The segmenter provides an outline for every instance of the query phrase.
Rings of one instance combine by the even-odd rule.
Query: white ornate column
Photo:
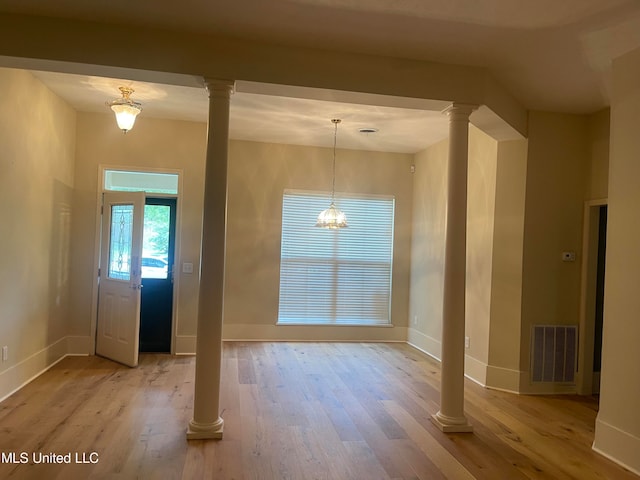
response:
[[[464,416],[464,359],[466,260],[467,185],[469,116],[477,106],[454,103],[443,112],[449,115],[449,137],[448,182],[446,218],[443,315],[441,387],[441,404],[439,412],[432,417],[436,425],[444,432],[472,432],[473,428]]]
[[[206,79],[205,83],[209,93],[209,115],[206,160],[202,243],[197,332],[194,407],[193,419],[189,422],[186,439],[222,439],[224,422],[219,415],[220,382],[221,376],[223,307],[225,252],[227,199],[227,173],[230,97],[234,88],[234,81]]]

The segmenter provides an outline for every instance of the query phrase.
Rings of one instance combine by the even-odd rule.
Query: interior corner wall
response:
[[[445,234],[445,217],[447,197],[447,182],[448,140],[444,140],[414,155],[415,172],[413,176],[413,209],[412,226],[409,325],[407,339],[409,343],[437,359],[441,358],[442,321],[443,317],[443,289]]]
[[[465,335],[470,339],[465,352],[465,375],[485,386],[489,352],[489,339],[491,312],[493,257],[495,253],[493,248],[494,228],[498,142],[474,126],[470,124],[469,137],[468,179],[467,224],[466,293],[465,297],[466,309]]]
[[[491,310],[488,365],[487,370],[486,386],[502,390],[518,392],[520,387],[520,349],[522,302],[522,272],[526,174],[527,166],[527,140],[501,141],[498,145],[493,242],[493,259],[491,275]]]
[[[640,474],[640,408],[640,350],[637,345],[640,335],[638,281],[640,274],[640,223],[638,219],[640,164],[640,136],[637,129],[640,122],[640,48],[615,60],[613,64],[613,94],[611,110],[611,137],[608,194],[609,204],[608,219],[605,296],[604,301],[604,319],[599,413],[596,422],[594,449]]]
[[[0,68],[0,91],[4,92],[0,106],[0,209],[3,227],[0,244],[0,346],[7,346],[8,358],[0,363],[0,400],[67,354],[67,343],[70,296],[70,258],[71,224],[76,221],[72,200],[74,172],[76,114],[74,110],[48,89],[28,71]]]
[[[282,198],[285,189],[327,191],[331,185],[331,149],[325,148],[232,140],[229,147],[228,190],[228,213],[223,338],[228,339],[273,340],[305,340],[406,341],[407,330],[411,239],[412,177],[410,171],[412,155],[339,149],[337,153],[336,174],[336,190],[355,193],[393,195],[395,199],[395,212],[391,318],[394,327],[311,326],[277,325],[279,288],[282,216]]]
[[[202,123],[158,119],[140,116],[133,130],[125,135],[117,128],[113,114],[105,113],[78,113],[77,141],[77,158],[75,171],[76,187],[74,194],[76,209],[76,221],[73,226],[73,254],[72,287],[73,295],[71,333],[76,339],[85,339],[79,344],[88,345],[91,341],[91,325],[93,316],[92,297],[95,284],[96,230],[98,194],[103,189],[98,183],[100,165],[130,168],[169,169],[182,171],[182,192],[178,203],[180,250],[176,252],[175,261],[178,266],[185,262],[193,263],[196,267],[193,274],[185,273],[178,267],[177,298],[175,325],[176,341],[174,350],[178,353],[193,353],[195,349],[199,271],[202,228],[202,209],[204,190],[204,171],[206,151],[206,124]]]
[[[519,390],[524,393],[546,393],[575,391],[575,387],[554,384],[530,383],[530,352],[531,330],[534,325],[578,325],[579,319],[582,230],[583,211],[590,157],[589,146],[588,120],[587,116],[539,112],[530,112],[526,180],[523,257],[522,306],[522,318],[520,350],[520,368],[522,375]],[[561,254],[566,251],[576,253],[576,261],[563,263]]]
[[[444,140],[416,154],[414,160],[416,169],[413,186],[413,232],[411,266],[411,286],[408,341],[435,358],[440,359],[443,315],[443,289],[448,148],[448,140]],[[465,374],[481,384],[485,384],[489,352],[489,339],[491,307],[493,240],[498,142],[471,125],[469,132],[469,145],[467,247],[467,285],[465,298],[467,315],[465,330],[470,342],[466,351]]]

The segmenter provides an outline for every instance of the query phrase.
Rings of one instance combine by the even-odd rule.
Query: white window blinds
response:
[[[279,312],[278,324],[337,324],[382,325],[390,324],[391,285],[394,205],[394,197],[343,195],[336,194],[336,206],[346,214],[349,226],[338,231],[315,227],[317,215],[329,205],[331,199],[328,193],[285,190],[283,197],[283,215],[280,278]]]

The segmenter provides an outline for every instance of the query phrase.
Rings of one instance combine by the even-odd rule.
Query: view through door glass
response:
[[[173,299],[173,276],[176,210],[176,199],[170,198],[147,198],[144,213],[143,254],[141,263],[142,287],[140,330],[140,352],[170,352],[171,342]]]

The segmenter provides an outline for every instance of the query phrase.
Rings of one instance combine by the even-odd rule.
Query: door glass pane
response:
[[[131,253],[133,230],[133,215],[134,209],[133,205],[111,205],[111,212],[110,238],[109,253],[109,265],[108,274],[109,278],[124,280],[130,280],[131,270]]]
[[[142,278],[168,279],[168,268],[169,238],[170,226],[170,205],[145,205],[144,222],[143,247],[142,268]]]

